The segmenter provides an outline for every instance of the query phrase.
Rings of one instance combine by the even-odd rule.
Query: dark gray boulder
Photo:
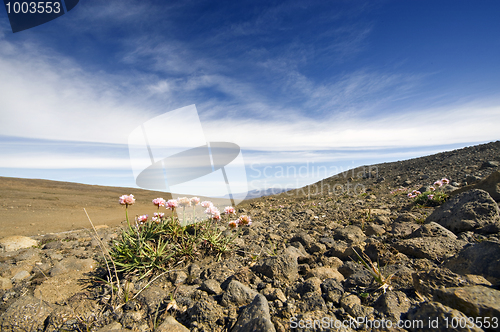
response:
[[[43,323],[53,310],[53,308],[47,303],[28,295],[19,298],[11,305],[8,308],[0,317],[0,331],[29,331],[36,330],[39,328],[43,328]]]
[[[271,257],[266,258],[256,264],[253,268],[254,272],[259,273],[269,278],[273,279],[277,279],[283,281],[295,281],[298,277],[298,267],[297,258],[295,257],[286,250],[283,254]]]
[[[266,299],[262,294],[258,294],[254,299],[243,311],[238,318],[238,319],[231,331],[234,332],[251,332],[255,331],[270,332],[276,332],[275,328],[271,320],[268,303]]]
[[[384,293],[376,300],[374,304],[374,308],[380,312],[384,313],[394,320],[399,320],[402,313],[406,313],[410,309],[411,303],[407,296],[403,292],[399,291],[389,291]]]
[[[459,254],[445,262],[443,265],[456,273],[464,275],[469,274],[481,275],[490,281],[494,283],[500,282],[500,242],[484,241],[483,242],[469,245],[465,247]]]
[[[359,244],[363,242],[366,238],[366,236],[363,231],[359,227],[351,225],[350,225],[343,228],[339,228],[335,230],[334,239],[337,240],[341,240],[346,242],[349,244]]]
[[[434,300],[450,307],[461,311],[469,317],[500,317],[500,291],[484,286],[470,286],[468,287],[458,287],[438,289],[434,294]],[[497,326],[493,331],[500,331],[500,326]]]
[[[232,280],[229,284],[222,298],[221,304],[226,307],[233,303],[240,305],[246,304],[252,301],[258,293],[254,290],[236,280]]]
[[[486,191],[479,189],[472,189],[452,197],[446,202],[438,208],[426,219],[426,223],[435,222],[450,230],[455,233],[470,231],[485,233],[495,233],[500,231],[500,210],[496,203]]]
[[[459,189],[451,193],[451,195],[455,195],[471,189],[480,189],[484,190],[490,194],[490,195],[495,201],[500,202],[500,171],[495,171],[486,178],[477,183]]]
[[[433,269],[418,271],[413,273],[412,276],[414,289],[418,292],[423,295],[432,295],[436,290],[440,288],[451,287],[461,287],[469,285],[469,281],[464,277],[449,270],[445,268],[431,268]]]
[[[431,222],[428,224],[423,225],[408,236],[408,238],[429,237],[447,237],[453,239],[457,239],[457,237],[454,233],[440,225],[434,222]]]
[[[463,248],[466,242],[462,240],[455,239],[448,237],[440,236],[442,237],[423,237],[400,240],[392,245],[396,250],[410,257],[421,258],[425,258],[433,260],[439,260],[453,256]]]

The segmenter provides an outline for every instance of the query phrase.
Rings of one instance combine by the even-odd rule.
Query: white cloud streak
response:
[[[69,154],[52,154],[48,156],[44,154],[30,152],[22,155],[16,154],[3,154],[0,160],[0,168],[27,169],[73,169],[128,170],[130,169],[130,160],[127,158],[116,158],[96,157],[92,155],[82,156],[76,156]]]
[[[149,90],[168,91],[172,89],[169,82],[161,81],[154,85],[139,86],[135,93],[119,82],[124,78],[100,73],[96,74],[87,73],[69,60],[55,54],[45,54],[31,45],[23,46],[30,51],[23,53],[20,48],[8,44],[0,54],[0,71],[3,75],[0,85],[1,118],[0,131],[2,135],[57,140],[126,144],[128,135],[135,127],[158,114],[158,106],[143,99],[140,92]],[[498,139],[498,126],[500,122],[500,104],[494,100],[489,103],[478,101],[432,109],[421,109],[415,108],[396,114],[383,113],[365,120],[363,114],[327,114],[317,117],[306,117],[293,108],[276,109],[266,102],[240,103],[241,107],[262,114],[268,113],[269,117],[265,119],[242,118],[229,116],[218,118],[213,116],[224,111],[224,106],[210,101],[198,107],[212,106],[213,117],[201,116],[207,139],[213,141],[234,141],[244,149],[267,151],[296,151],[362,147],[427,146]],[[378,91],[375,85],[385,81],[388,87],[397,79],[386,77],[372,77],[363,74],[363,84],[359,86],[361,79],[357,73],[347,82],[341,83],[343,103],[347,104],[361,94],[373,94]],[[220,76],[204,77],[205,83],[198,81],[186,84],[218,85],[224,91],[248,102],[256,97],[249,84],[231,84],[233,80]],[[332,93],[328,94],[325,88],[319,87],[313,96],[319,98],[337,98],[339,88]],[[182,128],[167,128],[169,137],[183,136]],[[228,105],[229,110],[236,109],[238,105]],[[315,97],[309,101],[315,103]],[[341,102],[332,102],[335,106]],[[327,104],[323,108],[333,107]]]

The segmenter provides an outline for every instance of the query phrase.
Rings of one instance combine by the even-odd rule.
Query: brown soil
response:
[[[136,203],[129,207],[129,216],[132,220],[136,214],[147,214],[152,215],[157,209],[150,201],[156,197],[171,198],[169,193],[145,190],[134,188],[110,187],[35,179],[24,179],[4,177],[0,177],[0,238],[13,235],[19,235],[32,236],[91,227],[84,211],[84,207],[95,225],[102,225],[115,226],[125,223],[125,207],[119,204],[119,196],[133,194],[136,199]],[[164,208],[161,212],[166,212]]]

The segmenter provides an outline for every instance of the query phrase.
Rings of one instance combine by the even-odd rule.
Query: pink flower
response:
[[[235,208],[231,206],[227,206],[226,208],[225,206],[224,213],[224,214],[228,215],[231,214],[235,214]]]
[[[410,194],[409,192],[407,196],[410,198],[414,198],[421,194],[421,192],[417,190],[413,190]]]
[[[158,224],[159,222],[159,221],[158,217],[152,217],[152,221]]]
[[[232,220],[234,221],[230,221],[228,224],[228,226],[232,229],[233,229],[237,228],[239,223],[238,220]]]
[[[443,183],[442,181],[437,181],[433,183],[435,184],[434,185],[438,186],[436,187],[440,187],[444,184]]]
[[[198,205],[200,202],[200,198],[196,197],[192,197],[191,200],[191,204],[194,206]]]
[[[219,220],[220,218],[220,212],[216,207],[212,205],[213,206],[208,207],[205,212],[208,216],[214,219]]]
[[[434,186],[430,186],[429,188],[431,191],[435,191],[435,187]]]
[[[148,215],[142,215],[137,217],[137,221],[142,223],[147,221],[148,217]]]
[[[188,207],[192,204],[191,203],[190,199],[186,197],[181,197],[183,198],[178,198],[178,202],[179,206],[184,207],[182,208]]]
[[[202,203],[201,201],[201,206],[205,208],[210,208],[208,207],[213,206],[213,203],[209,201],[203,201]]]
[[[446,178],[443,178],[442,180],[441,178],[441,182],[444,184],[449,184],[450,182],[450,180]]]
[[[178,204],[177,200],[172,199],[168,201],[167,200],[166,207],[168,209],[174,210],[177,206]]]
[[[435,195],[431,194],[429,196],[428,194],[428,199],[431,200],[432,200],[434,196]]]
[[[244,225],[250,226],[252,222],[251,223],[251,218],[249,216],[245,215],[241,215],[239,218],[239,224]]]
[[[398,188],[390,192],[392,194],[397,194],[398,192],[402,192],[407,190],[407,188]]]
[[[165,206],[166,202],[163,198],[157,198],[152,200],[153,204],[159,207],[161,206]]]
[[[154,213],[154,217],[163,218],[164,217],[164,213]]]
[[[134,197],[131,193],[131,195],[124,195],[119,198],[120,200],[120,204],[125,205],[132,205],[135,201]]]

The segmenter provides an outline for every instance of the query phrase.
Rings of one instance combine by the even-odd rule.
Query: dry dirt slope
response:
[[[130,215],[133,216],[140,213],[148,213],[152,214],[155,210],[151,203],[152,199],[158,197],[168,198],[169,194],[133,188],[110,187],[44,180],[0,177],[0,238],[11,235],[25,235],[29,236],[89,227],[89,223],[83,209],[85,207],[95,225],[102,225],[115,226],[124,221],[124,207],[118,204],[118,198],[125,194],[134,194],[137,199],[136,204],[130,207]]]

